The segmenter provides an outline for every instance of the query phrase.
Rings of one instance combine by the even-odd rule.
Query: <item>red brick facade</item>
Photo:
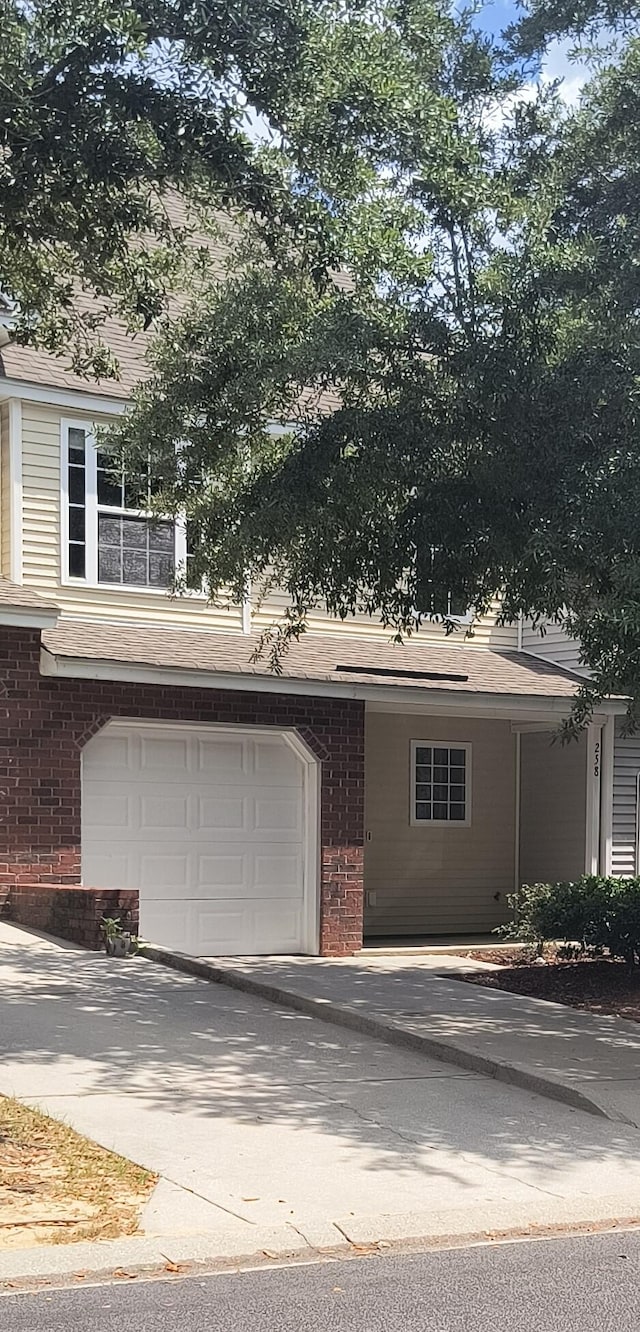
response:
[[[78,885],[80,881],[81,752],[84,744],[113,717],[295,728],[321,761],[321,952],[325,955],[346,955],[361,945],[363,904],[364,704],[349,700],[142,684],[53,679],[39,674],[40,634],[36,630],[1,628],[0,632],[0,902],[12,886],[39,884]]]
[[[136,891],[34,883],[28,884],[19,883],[10,887],[7,894],[6,914],[11,920],[21,925],[46,932],[81,945],[89,949],[98,950],[104,943],[104,935],[100,925],[104,917],[119,919],[122,926],[134,935],[138,933],[138,895]]]

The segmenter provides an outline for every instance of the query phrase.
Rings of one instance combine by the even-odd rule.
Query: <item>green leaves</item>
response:
[[[536,0],[519,30],[520,50],[534,52],[555,33],[616,21],[620,49],[600,66],[578,109],[565,108],[554,88],[534,87],[508,50],[480,34],[471,17],[432,0],[380,0],[374,5],[297,0],[151,1],[123,8],[106,0],[39,0],[26,12],[17,0],[0,0],[0,286],[18,305],[18,336],[57,351],[71,344],[80,369],[118,373],[100,342],[100,319],[115,308],[131,327],[158,328],[149,380],[118,433],[119,446],[133,458],[154,454],[167,482],[157,504],[186,516],[202,539],[192,561],[211,591],[277,579],[291,602],[287,631],[299,633],[310,607],[320,603],[338,617],[368,611],[398,636],[413,632],[422,615],[462,603],[480,612],[500,593],[504,618],[564,616],[591,672],[566,730],[576,730],[606,691],[629,693],[632,721],[640,705],[640,469],[638,464],[640,359],[640,162],[638,151],[640,42],[627,36],[628,6],[617,11],[590,0],[577,12]],[[188,234],[192,208],[205,212],[204,231],[220,208],[233,217],[233,260],[212,276],[211,252]],[[165,204],[176,186],[190,206],[177,220]],[[179,289],[181,314],[165,318],[167,293]],[[97,307],[77,301],[78,286],[101,297]]]

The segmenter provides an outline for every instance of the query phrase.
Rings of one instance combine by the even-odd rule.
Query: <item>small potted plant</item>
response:
[[[137,940],[130,932],[124,928],[119,917],[102,917],[101,928],[104,936],[105,950],[108,956],[119,957],[126,957],[136,950]]]

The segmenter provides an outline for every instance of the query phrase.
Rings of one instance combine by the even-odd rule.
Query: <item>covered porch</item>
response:
[[[364,941],[374,946],[386,942],[428,943],[440,939],[468,940],[487,935],[510,917],[508,898],[521,884],[572,879],[584,873],[610,872],[614,716],[599,714],[579,740],[562,745],[557,731],[569,705],[569,699],[502,697],[437,703],[432,693],[421,706],[398,703],[367,703],[365,725]]]

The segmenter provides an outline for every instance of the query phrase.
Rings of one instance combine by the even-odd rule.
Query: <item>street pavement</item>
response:
[[[640,1322],[640,1235],[621,1234],[469,1248],[404,1256],[366,1258],[220,1276],[133,1282],[0,1297],[0,1329],[4,1332],[114,1332],[135,1327],[136,1332],[256,1332],[307,1332],[314,1327],[326,1332],[608,1332],[635,1331]]]

